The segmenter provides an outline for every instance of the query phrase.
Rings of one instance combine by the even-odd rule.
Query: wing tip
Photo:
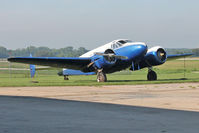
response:
[[[13,62],[14,62],[18,59],[15,57],[10,57],[6,59],[8,60],[6,61]]]
[[[14,59],[12,58],[7,58],[7,61],[12,61]]]

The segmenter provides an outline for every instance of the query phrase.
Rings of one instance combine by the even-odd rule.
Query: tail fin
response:
[[[32,79],[35,75],[36,69],[35,65],[30,64],[30,75]],[[31,53],[30,56],[31,57],[32,57]]]
[[[35,66],[35,65],[30,64],[30,74],[31,78],[33,78],[35,74],[36,71]]]

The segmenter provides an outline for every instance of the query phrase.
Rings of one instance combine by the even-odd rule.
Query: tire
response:
[[[64,75],[64,80],[69,80],[68,76]]]
[[[157,80],[157,76],[156,72],[152,71],[151,71],[149,72],[148,72],[147,76],[147,80],[152,81]]]
[[[98,72],[97,75],[97,82],[106,82],[107,80],[106,74],[103,72]]]

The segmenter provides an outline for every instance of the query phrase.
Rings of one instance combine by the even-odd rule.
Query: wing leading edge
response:
[[[23,63],[27,64],[31,64],[47,66],[54,67],[62,68],[66,68],[80,70],[84,69],[90,62],[91,64],[91,59],[89,58],[72,57],[71,57],[16,57],[12,58],[8,58],[8,61],[13,62]]]
[[[186,54],[181,54],[171,55],[167,55],[167,61],[181,58],[186,57],[192,56],[194,54],[188,53]]]

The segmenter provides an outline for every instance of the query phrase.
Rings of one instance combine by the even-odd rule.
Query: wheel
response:
[[[64,80],[69,80],[68,76],[66,75],[64,75]]]
[[[106,82],[107,80],[106,74],[105,73],[101,71],[102,72],[98,72],[97,75],[97,82]]]
[[[147,79],[148,80],[150,81],[157,80],[157,76],[156,72],[155,72],[151,70],[151,71],[148,72]]]

